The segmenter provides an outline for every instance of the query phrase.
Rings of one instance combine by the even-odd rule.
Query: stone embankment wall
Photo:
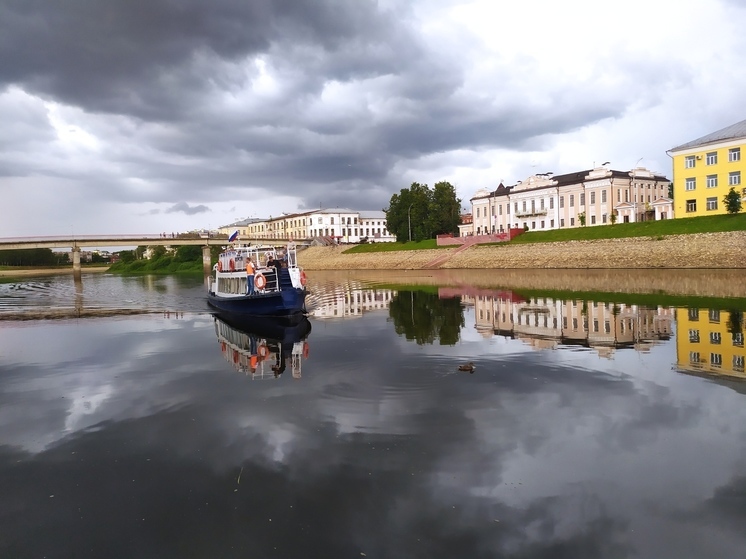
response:
[[[588,241],[575,241],[537,244],[497,245],[490,246],[478,245],[460,251],[456,248],[359,254],[342,254],[348,247],[344,246],[324,247],[311,247],[299,253],[299,264],[309,270],[411,270],[428,269],[429,265],[447,255],[446,259],[433,267],[444,269],[528,269],[545,268],[568,269],[642,269],[661,268],[684,269],[691,268],[746,269],[746,231],[634,238]]]

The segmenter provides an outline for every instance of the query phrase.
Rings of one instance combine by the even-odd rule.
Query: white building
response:
[[[632,222],[672,218],[673,201],[668,197],[670,181],[665,177],[639,167],[626,172],[613,170],[604,165],[593,169],[556,176],[551,173],[534,175],[512,186],[499,185],[495,191],[479,190],[472,199],[473,231],[475,235],[497,233],[513,228],[527,228],[531,230],[542,230],[608,224],[614,219],[620,222]]]

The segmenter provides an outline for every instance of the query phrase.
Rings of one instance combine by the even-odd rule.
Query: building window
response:
[[[603,214],[602,215],[602,223],[607,223],[607,214],[605,213]]]
[[[540,209],[543,210],[545,209],[545,200],[546,199],[542,198],[540,200]]]
[[[535,201],[533,198],[531,201],[531,210],[533,214],[535,211]]]
[[[717,164],[717,152],[711,152],[706,154],[706,164],[709,165],[713,165]]]
[[[711,365],[715,367],[719,367],[722,366],[722,354],[716,353],[711,353],[710,356],[710,361]]]
[[[743,347],[744,345],[744,334],[739,332],[740,333],[733,333],[732,336],[732,341],[733,345],[739,347]]]
[[[525,212],[527,208],[526,207],[526,201],[524,201],[526,200],[522,201],[522,211]]]
[[[514,205],[514,209],[517,214],[518,211],[518,202],[515,202]]]
[[[695,157],[693,156],[686,156],[685,159],[685,168],[694,168],[696,163],[695,162]]]
[[[691,191],[696,189],[696,178],[692,177],[691,178],[687,178],[685,182],[685,188],[687,191]]]
[[[565,225],[565,221],[564,219],[560,219],[560,227],[564,227]]]
[[[709,322],[714,323],[719,323],[720,321],[720,310],[716,309],[710,309],[708,313],[708,318]]]
[[[594,215],[592,215],[590,216],[591,224],[592,225],[596,224],[596,216]]]
[[[713,344],[721,344],[721,333],[719,332],[710,332],[710,343]]]
[[[590,193],[590,202],[591,204],[595,204],[596,200],[595,199],[595,191],[594,191]]]
[[[729,149],[729,162],[735,162],[740,161],[740,147],[736,147],[738,148],[733,148]]]
[[[695,212],[697,211],[697,207],[696,200],[692,199],[693,200],[687,200],[686,203],[686,212],[691,213],[691,212]]]
[[[554,219],[550,220],[550,228],[554,228],[555,224]]]
[[[700,335],[699,330],[695,329],[690,329],[689,332],[689,341],[692,343],[699,343],[700,341]]]
[[[543,219],[541,222],[541,228],[544,229],[545,227],[545,222]]]
[[[506,205],[506,215],[510,215],[510,205],[508,202]]]
[[[718,183],[717,179],[717,175],[707,175],[706,180],[706,184],[707,188],[712,188],[717,187]]]
[[[729,175],[729,186],[733,186],[740,185],[741,183],[741,176],[740,171],[736,171],[734,172],[730,172]]]
[[[498,207],[498,214],[501,215],[502,215],[502,205],[501,203]]]
[[[480,216],[480,209],[478,206],[476,209],[476,216],[474,217],[479,218]]]
[[[700,359],[700,355],[699,352],[691,352],[689,353],[690,363],[699,363]]]
[[[581,193],[580,196],[580,206],[585,206],[585,193]]]
[[[564,196],[560,196],[559,199],[559,208],[564,208]]]
[[[550,197],[549,202],[549,207],[550,209],[554,209],[554,198],[552,197]]]
[[[690,321],[698,321],[699,317],[699,309],[697,308],[689,308],[688,311],[688,317]]]
[[[708,211],[717,210],[718,208],[718,204],[717,197],[708,197],[706,200],[706,208]]]
[[[745,359],[744,356],[740,355],[734,355],[733,358],[733,368],[735,372],[744,372],[744,363]]]
[[[570,219],[570,226],[573,227],[575,223],[575,219],[576,218],[572,217]]]
[[[601,193],[601,203],[606,203],[607,201],[607,192],[606,190],[602,190]]]
[[[570,195],[569,196],[569,207],[574,207],[574,195],[572,194]]]

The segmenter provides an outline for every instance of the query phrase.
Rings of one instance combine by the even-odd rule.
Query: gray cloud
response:
[[[165,213],[174,213],[179,212],[183,213],[187,215],[193,215],[208,212],[210,211],[208,207],[203,205],[191,206],[185,202],[181,202],[176,204],[165,210]]]

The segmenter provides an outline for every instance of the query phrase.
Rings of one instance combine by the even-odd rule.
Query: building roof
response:
[[[219,226],[219,229],[237,227],[245,227],[254,223],[266,221],[265,219],[255,218],[246,218],[232,223],[227,225]]]
[[[701,137],[670,149],[669,151],[676,151],[693,148],[719,142],[742,138],[746,138],[746,119]]]
[[[359,211],[359,215],[361,219],[385,219],[387,214],[383,211],[378,210],[378,211],[374,210],[372,211]]]

